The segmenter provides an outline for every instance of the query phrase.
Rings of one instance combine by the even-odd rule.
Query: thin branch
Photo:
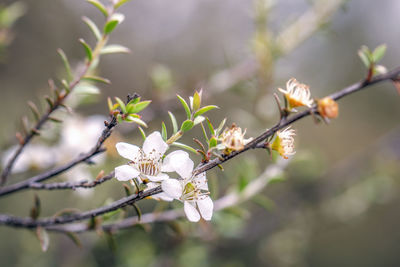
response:
[[[117,209],[121,208],[158,193],[162,192],[161,186],[142,192],[138,194],[123,198],[109,205],[93,210],[66,216],[36,220],[29,218],[23,218],[10,215],[0,214],[0,224],[16,227],[33,228],[40,226],[45,227],[62,224],[67,224],[72,222],[79,221],[95,217]],[[222,159],[217,158],[204,164],[200,164],[194,171],[194,175],[207,171],[228,160],[250,149],[256,148],[267,138],[282,128],[292,123],[313,113],[317,112],[315,105],[313,107],[290,117],[283,118],[272,128],[263,133],[247,145],[243,150],[232,153]],[[376,76],[370,81],[364,81],[356,83],[337,92],[328,96],[338,101],[341,98],[361,90],[374,84],[382,81],[395,79],[400,73],[400,67],[398,67],[389,72],[388,73]],[[236,199],[228,196],[224,201],[218,202],[221,208],[229,206],[229,203],[235,203]],[[171,210],[171,213],[167,213],[166,217],[176,216]],[[248,187],[253,189],[256,187]],[[247,196],[251,196],[250,192]]]
[[[74,190],[78,188],[83,188],[87,189],[92,188],[105,182],[111,180],[114,176],[114,171],[111,172],[111,173],[93,181],[89,182],[87,180],[83,180],[78,182],[70,182],[50,183],[46,184],[40,183],[31,183],[29,186],[30,189],[34,189],[38,190],[42,189],[47,190],[57,190],[70,189]]]
[[[30,188],[34,185],[40,182],[47,180],[68,170],[78,164],[90,160],[94,156],[105,151],[102,147],[102,145],[105,141],[111,134],[113,128],[117,125],[117,121],[114,115],[110,120],[111,121],[105,122],[106,126],[102,133],[98,139],[94,147],[88,152],[80,155],[66,164],[41,174],[37,175],[26,180],[6,187],[0,188],[0,196],[3,196],[21,190]]]

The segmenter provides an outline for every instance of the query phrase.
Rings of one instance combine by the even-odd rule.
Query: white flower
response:
[[[254,138],[244,139],[244,135],[246,134],[246,130],[245,129],[242,133],[242,129],[234,124],[229,128],[225,129],[220,138],[222,146],[219,146],[223,149],[231,150],[233,151],[242,150],[246,144],[250,142]]]
[[[162,158],[168,147],[168,145],[162,138],[160,132],[154,132],[148,136],[144,142],[143,148],[126,143],[120,142],[116,144],[116,148],[119,154],[123,157],[131,160],[127,165],[123,165],[115,168],[115,177],[120,181],[127,181],[136,178],[140,178],[140,180],[149,180],[152,182],[157,182],[168,179],[169,176],[162,172],[169,172],[174,170],[179,167],[179,161],[189,157],[187,153],[181,150],[175,151],[166,156],[163,162]]]
[[[294,143],[295,130],[294,129],[290,129],[290,125],[289,127],[282,131],[277,131],[277,136],[274,141],[271,147],[271,149],[272,149],[278,152],[282,157],[286,159],[290,156],[295,154]]]
[[[213,203],[209,195],[207,180],[204,172],[192,178],[193,166],[194,166],[193,161],[188,158],[180,164],[180,168],[178,172],[183,179],[170,179],[162,181],[161,185],[164,192],[167,195],[184,203],[184,211],[189,221],[195,222],[199,221],[201,217],[206,220],[211,220],[213,212]]]
[[[300,106],[304,106],[311,107],[313,103],[313,99],[311,99],[311,95],[310,93],[309,86],[299,83],[296,79],[292,78],[287,82],[286,86],[286,90],[284,90],[280,88],[278,90],[284,94],[289,104],[289,108],[299,107]]]

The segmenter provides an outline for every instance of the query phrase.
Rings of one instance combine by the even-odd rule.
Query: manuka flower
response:
[[[246,131],[245,129],[242,133],[242,129],[234,124],[229,128],[225,129],[220,138],[221,142],[221,149],[225,149],[227,153],[228,152],[233,151],[242,150],[246,144],[252,140],[252,138],[246,139],[244,139],[244,134],[245,136]]]
[[[277,151],[282,157],[286,159],[290,156],[295,154],[294,146],[294,142],[295,130],[289,127],[282,131],[278,131],[275,139],[271,146],[271,149]]]
[[[287,82],[286,86],[286,90],[284,90],[280,88],[278,90],[284,94],[287,100],[289,105],[289,109],[296,108],[294,107],[304,106],[311,107],[313,103],[313,99],[311,99],[311,95],[310,93],[309,86],[299,83],[296,79],[292,78]]]
[[[123,165],[115,168],[115,177],[120,181],[127,181],[136,178],[140,178],[140,181],[146,181],[157,182],[168,179],[169,177],[165,172],[173,171],[179,167],[179,162],[183,159],[189,157],[187,153],[181,150],[175,151],[166,156],[164,160],[162,158],[168,147],[162,138],[160,132],[153,132],[145,140],[142,148],[126,143],[120,142],[116,144],[117,152],[123,157],[131,160],[127,165]]]
[[[194,166],[193,162],[188,157],[177,172],[181,177],[183,179],[170,179],[162,181],[161,185],[163,190],[167,195],[184,203],[184,211],[189,221],[195,222],[199,221],[201,217],[206,220],[211,220],[213,211],[213,203],[209,195],[207,180],[204,172],[196,176],[192,177],[193,167]]]

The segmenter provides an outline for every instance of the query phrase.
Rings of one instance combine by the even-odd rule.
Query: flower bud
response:
[[[329,97],[325,97],[325,98],[318,100],[317,104],[318,106],[318,111],[322,117],[327,118],[335,118],[337,117],[339,112],[339,108],[337,102],[333,100],[333,99]]]

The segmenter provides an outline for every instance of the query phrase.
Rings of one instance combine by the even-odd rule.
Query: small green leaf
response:
[[[134,104],[128,104],[127,107],[127,112],[130,114],[134,113],[138,113],[145,109],[151,102],[151,100],[146,100],[148,101],[144,101]]]
[[[226,118],[223,119],[225,120],[223,120],[215,131],[215,136],[219,136],[220,132],[221,133],[226,122]]]
[[[202,122],[201,125],[201,126],[204,137],[208,144],[209,141],[205,128]]]
[[[112,44],[114,45],[109,45],[104,47],[100,52],[100,54],[105,54],[122,53],[131,53],[131,51],[130,49],[125,47],[121,45]]]
[[[176,119],[172,112],[168,111],[168,113],[170,117],[173,129],[173,134],[174,134],[178,131],[178,127]]]
[[[128,116],[125,121],[130,122],[136,123],[137,124],[146,128],[148,127],[146,123],[140,119],[138,118],[136,118],[132,116]]]
[[[78,94],[93,95],[101,94],[100,93],[100,89],[94,85],[86,83],[79,83],[75,88],[74,92]]]
[[[372,52],[372,56],[374,63],[376,63],[385,55],[386,49],[387,48],[386,44],[382,44],[380,45],[374,49],[373,54]]]
[[[127,113],[126,107],[124,103],[120,98],[116,97],[115,98],[115,99],[119,105],[119,108],[120,106],[122,112],[125,114]]]
[[[70,232],[66,232],[66,235],[71,239],[74,244],[80,248],[82,248],[82,244],[80,240],[78,235],[76,233]]]
[[[218,108],[220,107],[214,105],[210,105],[208,106],[202,107],[202,108],[195,112],[194,116],[195,118],[200,115],[201,115],[213,109]]]
[[[162,137],[165,142],[167,139],[167,131],[166,126],[164,122],[162,122]]]
[[[57,51],[60,56],[62,60],[67,73],[68,81],[71,81],[73,79],[73,75],[72,74],[70,65],[66,55],[62,49],[57,49]]]
[[[30,108],[33,114],[35,119],[38,121],[40,120],[40,113],[37,107],[32,101],[28,101],[28,105]]]
[[[185,144],[177,142],[173,142],[171,145],[181,148],[196,154],[200,154],[196,151],[197,150]]]
[[[93,61],[92,60],[92,50],[90,46],[81,38],[80,40],[79,38],[79,42],[81,43],[85,50],[86,56],[89,62]]]
[[[358,54],[364,64],[367,68],[369,68],[372,61],[372,58],[370,50],[366,46],[362,46],[358,51]]]
[[[118,9],[119,7],[132,0],[121,0],[114,5],[114,9]]]
[[[143,139],[144,140],[146,140],[146,135],[143,129],[139,126],[138,127],[138,128],[140,132]]]
[[[82,80],[85,80],[94,82],[98,82],[106,84],[111,84],[110,80],[107,79],[102,77],[86,75],[87,76],[82,77]]]
[[[69,84],[64,78],[63,80],[62,78],[61,83],[66,91],[69,92],[70,90]]]
[[[218,142],[217,143],[217,139],[213,136],[209,139],[209,147],[211,148],[216,147]]]
[[[36,234],[39,240],[41,247],[42,251],[45,252],[48,250],[49,244],[50,243],[49,236],[47,232],[44,228],[40,227],[37,227],[36,232]]]
[[[187,103],[181,96],[177,95],[177,97],[181,103],[186,113],[188,121],[191,117],[191,112],[189,107]]]
[[[209,118],[206,118],[207,124],[209,128],[211,135],[214,136],[216,135],[216,133],[213,126],[210,121]]]
[[[54,117],[50,117],[49,115],[48,119],[53,122],[57,123],[61,123],[64,122],[60,119]]]
[[[95,36],[97,41],[100,41],[102,37],[100,31],[96,25],[92,20],[85,16],[81,18],[87,25],[92,32]]]
[[[108,17],[108,12],[106,7],[100,2],[96,0],[87,0],[87,2],[91,4],[97,8],[100,12],[102,12],[105,17]]]
[[[199,116],[195,118],[194,121],[194,125],[197,125],[205,120],[205,117],[201,116]]]
[[[45,99],[49,106],[49,108],[53,108],[54,104],[53,100],[47,95],[46,94]]]
[[[194,125],[194,122],[190,120],[186,120],[182,123],[180,131],[181,130],[183,132],[184,132],[188,131],[192,129]]]
[[[106,23],[104,27],[104,32],[105,34],[109,34],[115,29],[117,25],[123,22],[124,18],[125,18],[123,14],[118,13],[114,13]]]
[[[193,111],[197,111],[200,108],[201,104],[201,91],[199,94],[197,91],[194,93],[193,100]]]

